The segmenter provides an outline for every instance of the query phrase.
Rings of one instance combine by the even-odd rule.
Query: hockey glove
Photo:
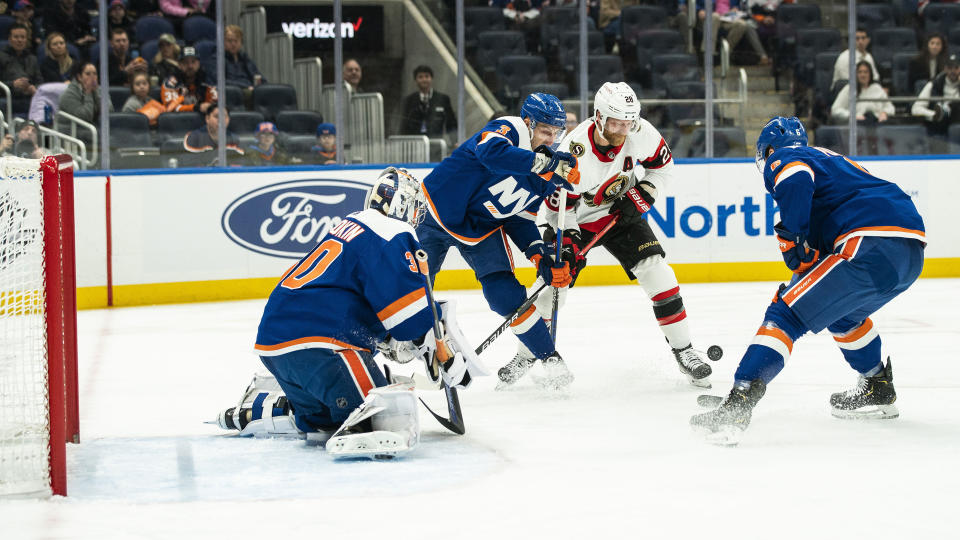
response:
[[[565,229],[563,237],[563,246],[561,252],[561,260],[569,264],[570,268],[571,280],[570,287],[573,287],[579,273],[586,265],[586,258],[582,251],[586,244],[583,240],[579,229]],[[555,254],[556,231],[549,226],[544,229],[543,238],[544,243],[549,245],[551,244],[555,247],[549,251]]]
[[[525,251],[525,255],[531,260],[537,269],[538,276],[546,283],[557,288],[567,287],[571,281],[570,269],[568,262],[555,263],[554,259],[549,252],[547,245],[541,242],[537,242]]]
[[[803,273],[810,269],[817,261],[819,257],[818,250],[810,248],[806,241],[806,235],[803,233],[795,233],[790,231],[783,227],[781,222],[774,227],[785,264],[793,272],[799,274]]]
[[[577,169],[577,160],[572,154],[560,151],[554,151],[545,145],[541,145],[534,150],[535,154],[532,172],[542,175],[552,172],[556,175],[552,180],[556,185],[573,192],[572,184],[577,184],[579,181],[579,172]],[[563,181],[557,182],[556,176],[560,177]]]
[[[656,188],[648,182],[642,182],[637,185],[628,189],[624,195],[614,201],[609,212],[611,213],[621,212],[621,221],[628,223],[642,219],[642,215],[650,210],[655,202],[656,192]]]

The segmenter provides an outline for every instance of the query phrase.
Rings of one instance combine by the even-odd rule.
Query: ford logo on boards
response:
[[[256,189],[241,196],[228,205],[222,216],[222,227],[226,235],[235,243],[254,252],[272,256],[298,259],[308,253],[329,230],[339,224],[343,216],[362,209],[369,185],[358,181],[329,179],[310,179],[284,182]]]

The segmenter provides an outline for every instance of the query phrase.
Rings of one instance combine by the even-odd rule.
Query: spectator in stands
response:
[[[244,154],[246,163],[251,166],[285,165],[291,163],[291,157],[277,144],[277,138],[279,134],[277,127],[271,122],[263,122],[259,124],[256,134],[256,142],[245,149]]]
[[[865,61],[860,61],[856,67],[857,92],[856,115],[857,121],[870,125],[886,122],[891,115],[895,114],[895,108],[891,101],[858,101],[862,99],[881,99],[889,97],[886,92],[874,79],[871,65]],[[850,84],[841,89],[831,107],[831,117],[837,123],[844,123],[848,121],[850,115],[849,102],[849,94]]]
[[[664,9],[668,16],[668,25],[681,33],[687,49],[692,52],[692,47],[689,41],[689,22],[686,9],[686,0],[679,1],[675,0],[658,0],[652,2],[648,0],[599,0],[599,27],[604,31],[605,44],[608,51],[612,50],[613,46],[622,40],[622,36],[620,16],[624,7],[644,4],[645,5],[654,4]],[[619,53],[619,44],[616,49]]]
[[[58,109],[74,116],[84,121],[97,125],[100,117],[101,105],[97,67],[89,61],[79,61],[74,63],[74,68],[71,76],[71,80],[66,89],[61,96]],[[107,100],[109,112],[113,112],[112,100]],[[83,129],[80,133],[86,133]]]
[[[185,160],[186,165],[208,165],[216,161],[218,144],[218,110],[219,108],[215,101],[207,109],[205,115],[205,126],[189,132],[184,136],[184,149],[191,154],[195,154],[194,159]],[[228,165],[241,163],[244,152],[237,144],[236,139],[232,133],[228,131],[226,144]],[[224,107],[225,127],[229,127],[229,110]]]
[[[718,0],[713,3],[712,26],[712,34],[708,40],[705,36],[701,45],[701,52],[705,49],[706,44],[715,55],[717,37],[720,30],[726,31],[726,38],[732,52],[745,35],[751,47],[759,60],[760,65],[770,65],[770,60],[760,40],[749,13],[740,9],[742,0]],[[697,0],[697,28],[703,30],[706,16],[703,0]]]
[[[159,0],[159,6],[164,16],[174,24],[176,31],[179,36],[181,31],[183,22],[186,18],[196,15],[204,15],[212,18],[215,4],[215,0]]]
[[[955,53],[949,56],[945,62],[944,71],[924,86],[918,96],[918,100],[912,105],[911,114],[915,116],[921,116],[926,120],[928,133],[934,136],[942,136],[946,134],[950,124],[960,121],[960,57]],[[939,97],[952,98],[948,101],[928,101],[932,97]]]
[[[162,83],[161,92],[162,101],[166,110],[179,112],[196,111],[206,114],[216,99],[216,88],[208,83],[205,73],[200,65],[199,58],[194,47],[184,47],[179,64],[180,76],[170,76]]]
[[[47,153],[40,147],[39,140],[39,128],[36,122],[32,120],[26,120],[20,124],[17,128],[15,136],[8,134],[4,136],[0,150],[4,156],[10,155],[21,157],[37,159],[42,157]]]
[[[130,42],[127,32],[124,28],[118,27],[110,31],[110,49],[108,57],[108,78],[110,86],[128,86],[130,74],[136,71],[146,72],[148,67],[146,61],[130,51]]]
[[[225,67],[225,84],[240,86],[244,92],[244,98],[248,108],[252,103],[252,93],[254,87],[266,82],[260,71],[246,52],[242,50],[243,44],[243,31],[238,25],[227,25],[224,31]]]
[[[96,38],[92,35],[89,15],[86,10],[76,8],[76,0],[48,0],[43,17],[44,28],[47,35],[53,32],[60,32],[68,42],[72,42],[84,52],[91,43],[95,42]]]
[[[156,127],[159,115],[167,111],[162,103],[154,99],[150,95],[150,89],[151,89],[149,77],[145,72],[135,72],[131,79],[131,95],[124,104],[121,112],[136,112],[147,116],[151,127]]]
[[[487,0],[490,6],[501,8],[504,16],[507,21],[507,29],[519,31],[524,34],[526,45],[528,52],[533,53],[539,50],[540,38],[540,11],[545,0]]]
[[[26,27],[19,23],[13,23],[9,28],[8,45],[0,54],[0,78],[11,90],[13,101],[13,111],[24,114],[28,110],[31,97],[36,93],[36,86],[42,82],[42,77],[36,57],[28,49],[30,44]]]
[[[445,94],[435,91],[432,86],[433,80],[433,71],[429,66],[421,65],[415,68],[413,73],[417,91],[404,98],[402,109],[402,115],[401,134],[416,135],[422,134],[431,137],[442,137],[446,134],[456,130],[457,124],[450,97]]]
[[[172,76],[182,79],[179,59],[181,54],[181,50],[173,35],[166,33],[159,36],[157,41],[158,45],[158,51],[153,59],[150,73],[154,78],[151,82],[158,85],[162,83]]]
[[[31,50],[40,45],[42,41],[40,33],[37,28],[34,19],[34,6],[30,0],[18,0],[13,4],[12,11],[12,15],[16,21],[22,24],[26,27]]]
[[[45,57],[40,66],[41,75],[44,82],[63,82],[69,79],[70,70],[75,60],[70,55],[63,35],[58,32],[55,32],[47,36],[44,44],[45,50]]]
[[[132,44],[137,41],[135,36],[134,27],[135,21],[129,15],[123,0],[110,0],[108,11],[108,35],[113,35],[114,29],[121,28],[126,31],[129,40]]]
[[[331,123],[320,123],[317,128],[317,144],[311,148],[314,163],[319,164],[336,164],[336,127]]]
[[[158,0],[129,0],[128,5],[128,10],[134,18],[150,15],[162,16],[162,12],[159,7]]]
[[[567,110],[566,115],[565,129],[567,133],[568,133],[578,126],[579,122],[576,113]]]
[[[927,38],[925,45],[910,62],[908,70],[908,90],[914,92],[919,81],[927,81],[933,79],[944,69],[944,65],[948,56],[947,43],[945,37],[938,33],[932,33]]]
[[[866,29],[858,28],[855,34],[856,53],[855,58],[855,62],[865,61],[869,63],[872,69],[874,80],[880,80],[879,72],[877,71],[876,64],[872,56],[867,50],[870,43],[870,38]],[[840,80],[848,80],[849,68],[849,48],[840,53],[835,62],[832,84]]]
[[[362,69],[358,61],[352,57],[343,62],[342,75],[343,80],[347,85],[350,91],[358,93],[362,92],[362,90],[359,86],[362,78]]]
[[[755,23],[758,36],[765,49],[771,50],[776,34],[776,11],[783,0],[749,0],[748,5],[751,16]]]

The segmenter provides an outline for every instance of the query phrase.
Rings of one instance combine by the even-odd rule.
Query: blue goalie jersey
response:
[[[556,191],[557,186],[547,179],[531,172],[534,160],[528,128],[519,117],[502,117],[488,123],[482,130],[466,141],[436,167],[422,182],[431,217],[446,231],[461,242],[470,245],[476,244],[503,226],[519,248],[525,249],[540,237],[535,226],[536,212],[544,198]]]
[[[388,332],[397,340],[410,340],[422,337],[432,328],[433,320],[426,296],[424,276],[418,270],[414,254],[421,246],[410,224],[385,216],[372,208],[349,215],[323,237],[317,247],[286,272],[270,295],[258,331],[255,350],[259,356],[274,356],[305,348],[353,349],[372,351]]]
[[[855,236],[879,236],[913,238],[925,242],[923,221],[910,197],[895,184],[875,177],[860,165],[846,157],[823,148],[802,146],[780,148],[767,158],[763,173],[765,186],[779,206],[783,226],[793,232],[806,234],[809,246],[829,254],[835,247]]]

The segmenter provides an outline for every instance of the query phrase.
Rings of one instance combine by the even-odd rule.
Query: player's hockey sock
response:
[[[829,328],[845,359],[851,367],[866,377],[874,376],[883,369],[881,350],[881,339],[871,319],[867,318],[863,323],[852,328],[844,328],[840,326],[832,325]]]
[[[673,349],[682,349],[691,343],[684,305],[679,292],[679,285],[667,290],[653,294],[651,300],[654,314],[667,340]]]
[[[742,359],[735,374],[735,381],[738,383],[760,379],[768,385],[783,368],[792,351],[793,342],[806,332],[805,326],[783,302],[778,301],[770,305],[765,315],[764,321]]]
[[[524,346],[526,347],[535,358],[543,359],[555,350],[555,348],[548,329],[543,319],[539,316],[535,307],[531,306],[525,313],[521,314],[513,324],[511,324],[511,329]]]

